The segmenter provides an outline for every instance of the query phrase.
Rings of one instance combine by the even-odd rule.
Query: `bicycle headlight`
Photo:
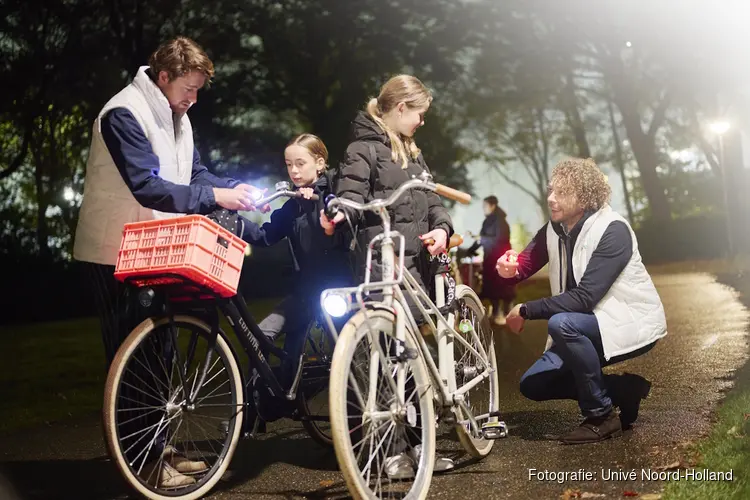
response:
[[[348,297],[338,293],[327,293],[323,298],[322,304],[326,313],[333,317],[338,318],[342,317],[349,311],[350,303]]]

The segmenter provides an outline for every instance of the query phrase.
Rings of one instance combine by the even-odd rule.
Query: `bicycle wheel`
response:
[[[334,345],[333,339],[327,329],[315,318],[307,327],[305,342],[305,349],[303,356],[302,375],[298,392],[298,406],[303,426],[308,434],[318,443],[330,448],[333,444],[330,422],[329,401],[329,383]]]
[[[197,318],[186,316],[175,316],[174,323],[177,342],[173,342],[168,318],[148,318],[132,331],[118,351],[108,373],[103,404],[104,431],[109,452],[123,476],[132,487],[147,498],[160,500],[169,498],[196,499],[206,495],[226,471],[239,440],[242,426],[244,398],[241,374],[235,355],[222,334],[218,335],[214,346],[210,347],[211,328]],[[179,375],[178,358],[184,370],[184,386]],[[187,404],[187,394],[194,393],[191,404]]]
[[[457,288],[456,297],[458,308],[455,330],[478,352],[477,337],[488,357],[485,361],[457,339],[453,341],[454,351],[456,385],[459,389],[484,371],[487,366],[494,371],[490,375],[463,395],[471,413],[475,417],[497,411],[499,407],[499,384],[496,355],[494,345],[493,331],[483,311],[482,305],[475,293],[469,287],[461,286]],[[484,457],[490,452],[494,444],[494,440],[484,438],[481,434],[481,424],[497,421],[497,417],[487,418],[477,422],[480,429],[479,435],[473,432],[465,411],[458,407],[456,429],[460,441],[466,452],[475,457]],[[476,338],[471,331],[477,333]]]
[[[331,367],[330,394],[331,426],[338,465],[344,476],[350,492],[355,499],[393,498],[426,499],[433,471],[436,447],[436,432],[431,381],[413,335],[407,332],[403,347],[395,337],[395,317],[391,312],[379,310],[358,313],[346,323],[337,341]],[[402,459],[409,460],[414,473],[410,480],[390,479],[385,468]],[[404,404],[400,405],[395,387],[400,377],[404,382],[405,391]]]

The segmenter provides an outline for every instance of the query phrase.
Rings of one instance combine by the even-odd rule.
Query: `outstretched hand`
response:
[[[517,259],[519,254],[513,250],[508,250],[499,258],[496,264],[496,269],[499,275],[503,278],[509,279],[516,276],[519,265]]]

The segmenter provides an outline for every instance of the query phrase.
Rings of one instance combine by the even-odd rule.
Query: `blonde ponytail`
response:
[[[422,107],[428,105],[432,99],[430,92],[418,78],[407,75],[397,75],[384,84],[378,97],[370,99],[366,107],[366,112],[378,125],[388,137],[391,144],[392,153],[391,157],[394,162],[401,162],[401,168],[406,169],[410,158],[415,161],[421,152],[412,137],[403,137],[388,126],[381,117],[400,102],[404,102],[410,107]]]

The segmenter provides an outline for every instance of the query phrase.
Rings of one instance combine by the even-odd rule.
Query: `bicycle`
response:
[[[268,361],[271,354],[283,361],[289,355],[269,340],[259,328],[241,295],[222,296],[212,289],[182,275],[166,272],[147,275],[148,285],[143,287],[143,278],[127,278],[126,282],[139,288],[138,299],[145,308],[159,303],[163,313],[145,320],[130,333],[119,349],[110,367],[105,387],[103,407],[104,430],[109,454],[130,486],[148,498],[160,500],[170,498],[195,499],[209,493],[228,467],[240,438],[252,436],[262,421],[285,417],[300,420],[314,439],[325,444],[332,441],[327,427],[328,415],[311,413],[311,399],[326,392],[333,343],[314,331],[318,320],[313,320],[305,335],[306,352],[298,359],[292,382],[284,386]],[[237,351],[219,324],[220,314],[226,319],[256,376],[247,378],[241,369]],[[254,203],[262,206],[279,197],[300,197],[300,192],[290,191],[287,183],[278,183],[276,192]],[[171,485],[164,468],[164,462],[190,481]]]
[[[324,290],[320,298],[329,330],[335,335],[332,318],[351,310],[357,311],[344,326],[337,338],[331,368],[329,405],[334,447],[339,467],[354,498],[381,498],[391,496],[421,499],[426,497],[432,476],[435,457],[437,422],[441,420],[453,425],[465,450],[474,457],[484,457],[491,451],[495,439],[507,436],[507,426],[500,419],[498,373],[492,331],[484,315],[484,309],[475,292],[465,285],[455,286],[455,297],[446,297],[446,275],[438,272],[434,278],[436,298],[434,303],[404,266],[405,237],[391,229],[388,207],[410,189],[428,190],[463,203],[469,203],[469,195],[433,182],[429,173],[403,183],[387,200],[376,199],[363,205],[340,197],[328,202],[329,212],[345,207],[361,212],[370,211],[382,217],[383,231],[368,244],[364,282],[357,287]],[[411,483],[388,477],[388,466],[405,457],[415,469]],[[436,340],[438,354],[437,365],[406,298],[421,312],[423,329]],[[383,279],[377,282],[370,282],[373,249],[380,248]],[[365,301],[365,294],[377,291],[382,298]]]

